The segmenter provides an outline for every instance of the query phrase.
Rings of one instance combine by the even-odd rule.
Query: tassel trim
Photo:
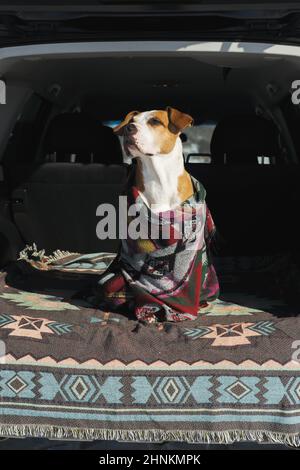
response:
[[[24,249],[20,252],[18,260],[26,261],[30,263],[34,263],[38,264],[40,268],[44,267],[45,270],[47,266],[57,262],[61,259],[71,255],[79,255],[79,253],[73,253],[68,251],[56,250],[52,255],[46,256],[45,254],[45,250],[37,250],[37,246],[34,242],[32,245],[26,245]]]
[[[57,426],[41,425],[0,425],[0,437],[9,438],[24,438],[28,437],[45,438],[56,440],[72,440],[81,441],[108,440],[126,442],[144,443],[180,442],[210,444],[231,444],[235,442],[275,443],[295,447],[300,447],[300,433],[284,433],[261,430],[255,431],[232,430],[228,431],[190,431],[176,430],[172,431],[154,430],[123,430],[78,428]]]

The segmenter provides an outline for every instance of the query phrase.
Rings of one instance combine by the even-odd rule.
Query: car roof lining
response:
[[[99,119],[112,119],[122,115],[130,109],[152,109],[171,105],[183,108],[199,119],[222,118],[222,111],[229,108],[236,113],[249,110],[259,102],[259,98],[270,105],[280,101],[288,91],[289,84],[297,76],[300,63],[299,58],[247,53],[239,54],[221,51],[207,51],[186,53],[182,52],[146,52],[91,54],[64,54],[28,55],[3,58],[0,62],[0,75],[11,85],[21,85],[31,89],[48,99],[56,102],[61,108],[79,105],[85,110],[95,113]],[[270,96],[266,88],[271,83],[277,91],[276,95]],[[58,96],[52,95],[53,85],[58,84],[61,90]]]

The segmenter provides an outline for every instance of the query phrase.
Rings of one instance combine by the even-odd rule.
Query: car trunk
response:
[[[138,349],[131,336],[135,330],[126,324],[128,337],[113,328],[122,321],[109,312],[103,318],[90,306],[76,300],[73,294],[96,284],[98,276],[113,259],[101,253],[117,253],[119,240],[99,240],[96,234],[98,204],[111,203],[118,210],[118,196],[122,193],[129,168],[123,162],[121,143],[99,130],[99,140],[92,145],[90,129],[97,123],[108,130],[132,110],[160,109],[170,105],[193,115],[195,121],[195,131],[182,136],[186,169],[206,187],[207,202],[218,230],[211,250],[222,291],[216,304],[205,308],[200,315],[226,318],[223,323],[231,325],[233,333],[236,317],[244,331],[232,334],[242,338],[231,345],[249,346],[250,359],[242,354],[241,362],[255,363],[258,368],[273,361],[276,366],[291,362],[287,345],[282,357],[267,343],[274,330],[281,332],[290,319],[282,342],[285,346],[288,338],[297,340],[300,306],[299,230],[296,220],[300,200],[299,181],[299,107],[292,102],[293,83],[300,76],[300,54],[297,45],[298,12],[294,12],[293,23],[289,12],[271,9],[267,21],[272,25],[266,30],[264,17],[241,15],[242,5],[237,6],[238,13],[228,15],[218,10],[218,22],[215,12],[201,21],[208,24],[201,32],[202,43],[195,39],[200,35],[193,17],[196,5],[188,5],[184,26],[170,12],[166,13],[168,42],[161,30],[157,10],[151,19],[145,14],[134,41],[123,17],[119,19],[122,31],[116,27],[113,33],[105,28],[103,18],[72,13],[63,18],[49,20],[49,13],[43,19],[40,12],[25,10],[17,18],[9,12],[3,21],[6,47],[0,51],[0,75],[7,85],[6,110],[0,108],[0,121],[4,123],[0,138],[2,179],[0,180],[0,266],[1,269],[0,303],[5,311],[0,326],[8,331],[20,308],[32,327],[32,317],[45,321],[45,315],[51,317],[51,328],[44,323],[35,328],[40,331],[23,337],[36,342],[41,341],[46,330],[57,336],[65,335],[68,349],[62,358],[56,342],[49,363],[62,363],[65,368],[82,331],[76,330],[76,339],[67,336],[71,332],[72,314],[79,326],[81,317],[92,325],[102,323],[101,366],[114,360],[113,344],[118,353],[117,361],[122,360],[129,365],[140,359],[135,354]],[[30,343],[18,350],[22,327],[15,328],[9,354],[16,356],[15,359],[30,357]],[[237,351],[221,339],[214,363],[221,363],[227,352],[226,360],[232,365]],[[152,364],[161,359],[157,343],[149,339],[149,355],[143,363]],[[252,350],[245,321],[252,325],[251,334],[265,338],[261,351],[251,355],[259,341],[255,338]],[[84,347],[79,351],[86,362],[95,333],[84,339]],[[272,31],[283,31],[282,44],[272,43]],[[132,340],[137,349],[128,352],[121,339]],[[117,434],[94,433],[91,438],[116,438]],[[41,362],[46,356],[44,344],[36,355]],[[39,436],[30,426],[26,436]],[[67,321],[55,319],[65,310]],[[189,332],[197,339],[207,332]],[[49,26],[53,22],[57,43]],[[57,437],[59,430],[44,436]],[[178,333],[171,327],[172,341]],[[289,436],[279,442],[292,443]],[[85,427],[82,436],[85,439],[89,434]],[[119,434],[125,440],[130,434]],[[196,441],[206,440],[202,434]],[[253,323],[256,314],[259,320]]]
[[[132,109],[155,109],[169,105],[185,110],[194,117],[196,127],[184,136],[183,150],[188,171],[203,183],[207,191],[207,201],[218,228],[219,238],[217,245],[219,256],[269,256],[293,250],[293,258],[297,259],[297,226],[290,231],[284,223],[278,223],[279,214],[285,214],[285,220],[292,221],[299,201],[297,185],[298,169],[297,106],[292,103],[292,84],[299,70],[299,59],[283,46],[266,46],[262,53],[260,45],[228,45],[229,50],[219,51],[219,44],[179,44],[133,43],[130,54],[126,53],[127,44],[83,44],[59,46],[50,45],[47,52],[39,46],[30,46],[1,61],[1,73],[7,84],[7,107],[11,106],[12,118],[3,141],[2,174],[2,207],[7,223],[16,229],[22,241],[3,235],[2,244],[11,244],[9,256],[12,260],[23,245],[35,243],[48,254],[58,249],[85,253],[109,250],[109,242],[98,239],[95,232],[97,222],[96,209],[101,202],[116,202],[125,173],[120,161],[114,160],[119,149],[99,135],[99,148],[92,157],[82,155],[86,130],[80,127],[86,118],[86,127],[97,122],[111,127]],[[63,113],[83,116],[82,123],[62,122],[61,134],[52,129],[52,122]],[[75,140],[74,148],[61,151],[60,146],[68,147],[69,143],[51,142],[60,139]],[[105,196],[109,177],[113,189]],[[73,137],[76,130],[83,133],[78,141]],[[8,261],[5,257],[6,250],[1,251],[2,264]],[[89,227],[90,238],[81,226]],[[254,149],[250,138],[258,142]],[[16,96],[16,103],[11,102],[12,95]],[[212,130],[205,136],[206,128]],[[117,241],[111,245],[116,250]]]

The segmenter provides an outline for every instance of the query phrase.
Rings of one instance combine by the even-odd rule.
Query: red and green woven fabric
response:
[[[99,280],[97,297],[99,308],[116,311],[121,310],[132,313],[139,320],[151,323],[158,321],[179,321],[196,318],[200,307],[217,298],[219,293],[219,286],[217,276],[212,263],[209,247],[215,232],[215,226],[211,215],[205,201],[206,192],[203,186],[193,177],[194,195],[176,208],[170,211],[155,213],[145,204],[136,187],[131,186],[127,194],[128,208],[136,207],[135,217],[128,217],[127,230],[127,238],[122,241],[122,245],[118,255],[107,271]],[[141,236],[132,236],[132,223],[136,228],[137,222],[136,216],[140,222],[139,232]]]

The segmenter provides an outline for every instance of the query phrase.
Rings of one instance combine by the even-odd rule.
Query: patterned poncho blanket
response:
[[[209,301],[215,300],[219,293],[219,284],[211,259],[209,248],[215,229],[214,223],[205,201],[206,192],[203,186],[196,179],[192,178],[194,194],[175,209],[163,212],[155,212],[147,206],[136,187],[129,184],[127,194],[128,213],[127,226],[127,236],[123,240],[118,255],[107,271],[99,280],[96,298],[96,303],[99,308],[111,311],[123,311],[127,314],[131,312],[138,320],[149,323],[165,321],[178,321],[195,319],[201,306],[205,307]]]

